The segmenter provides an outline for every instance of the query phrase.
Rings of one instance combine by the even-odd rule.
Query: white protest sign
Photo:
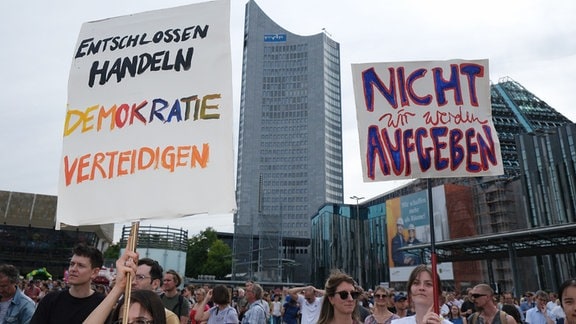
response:
[[[352,68],[363,174],[364,182],[370,182],[401,179],[443,177],[469,177],[499,175],[504,173],[498,137],[492,121],[488,64],[488,60],[450,60],[446,61],[379,63],[352,64]]]
[[[236,208],[234,193],[234,174],[232,84],[230,40],[230,2],[221,0],[83,23],[74,52],[68,87],[68,100],[59,183],[57,222],[73,225],[112,223],[146,219],[171,218],[204,213],[230,213]]]

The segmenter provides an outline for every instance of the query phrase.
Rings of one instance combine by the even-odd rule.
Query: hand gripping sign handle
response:
[[[122,320],[122,324],[128,324],[129,314],[130,301],[131,297],[131,288],[132,276],[131,272],[127,272],[126,275],[127,284],[125,288],[124,299],[124,306]],[[139,226],[139,222],[137,220],[136,222],[132,222],[130,234],[129,239],[126,246],[126,250],[133,252],[135,252],[137,246]]]

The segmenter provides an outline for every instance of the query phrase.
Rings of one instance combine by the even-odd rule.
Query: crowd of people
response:
[[[257,282],[247,281],[243,287],[232,287],[224,285],[183,285],[183,279],[177,271],[164,269],[157,261],[147,258],[140,259],[138,253],[127,251],[116,261],[116,276],[111,287],[101,287],[92,283],[103,264],[102,253],[97,249],[80,244],[74,248],[69,267],[67,282],[47,280],[21,280],[18,269],[12,265],[0,264],[0,323],[43,324],[80,323],[96,324],[111,323],[150,324],[233,324],[237,323],[252,324],[360,324],[576,324],[576,279],[564,281],[558,292],[526,292],[519,300],[510,291],[497,295],[489,284],[480,284],[468,289],[462,297],[457,293],[434,290],[433,280],[441,281],[426,265],[417,265],[410,275],[404,293],[382,286],[365,291],[346,273],[335,271],[327,278],[324,287],[276,287],[268,292]],[[438,312],[434,311],[434,299],[439,301]],[[127,285],[131,287],[129,296],[124,299]]]

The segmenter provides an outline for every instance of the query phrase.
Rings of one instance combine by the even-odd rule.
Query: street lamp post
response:
[[[355,195],[350,197],[350,199],[352,199],[356,200],[356,213],[357,219],[356,226],[357,248],[357,261],[358,283],[361,287],[363,286],[362,273],[362,258],[360,248],[361,250],[361,233],[360,235],[361,224],[359,210],[359,201],[365,198],[363,197],[359,197]]]

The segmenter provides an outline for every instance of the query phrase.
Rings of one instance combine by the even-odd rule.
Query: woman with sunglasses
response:
[[[393,320],[391,324],[451,324],[451,322],[442,318],[440,315],[435,313],[433,307],[435,294],[439,298],[442,292],[433,290],[433,275],[440,282],[438,274],[433,274],[432,270],[422,263],[414,268],[409,277],[407,285],[408,291],[408,300],[414,305],[415,315]]]
[[[375,290],[374,295],[374,304],[373,313],[365,319],[364,324],[390,324],[393,319],[399,319],[400,317],[389,310],[388,307],[391,296],[390,292],[386,288],[382,286],[378,286]]]
[[[325,283],[325,293],[319,317],[318,324],[359,324],[358,307],[357,299],[360,294],[357,290],[353,279],[348,275],[339,271],[332,273]]]

